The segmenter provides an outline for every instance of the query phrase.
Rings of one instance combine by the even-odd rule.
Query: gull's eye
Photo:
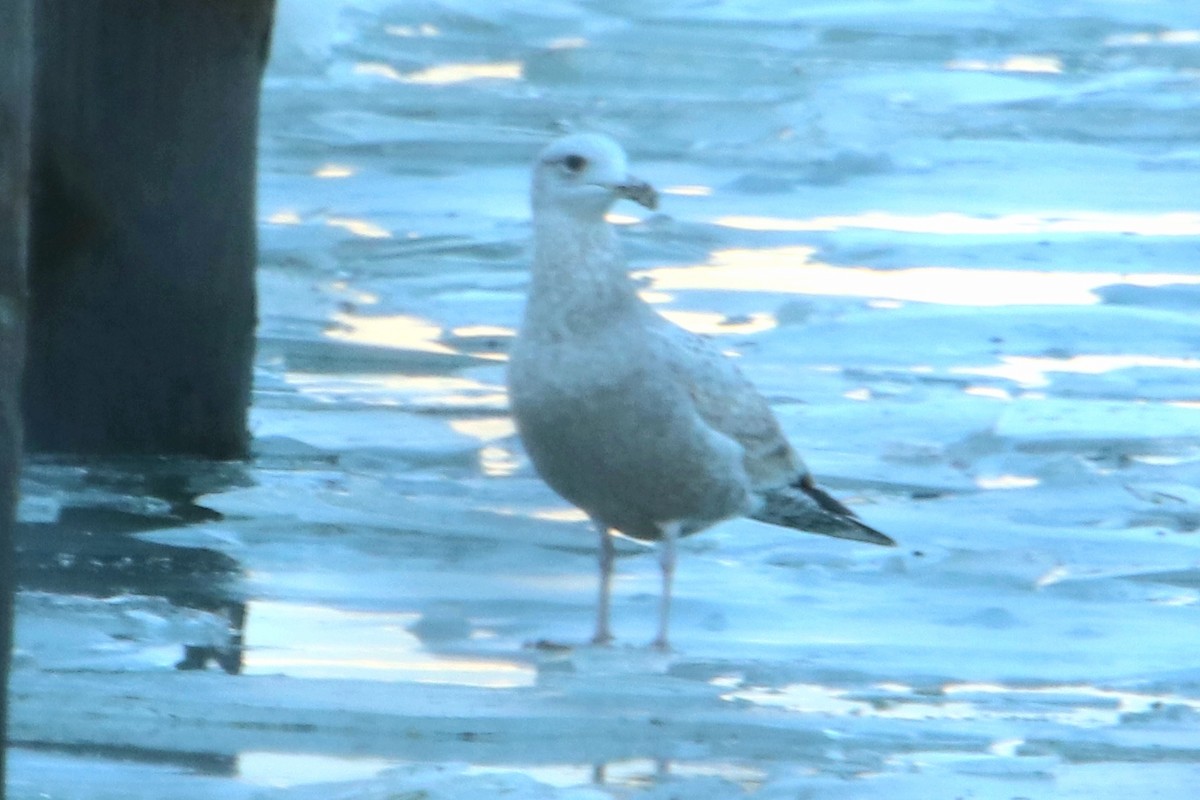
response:
[[[562,162],[568,171],[574,173],[578,173],[585,169],[588,163],[586,158],[576,154],[572,154],[565,157]]]

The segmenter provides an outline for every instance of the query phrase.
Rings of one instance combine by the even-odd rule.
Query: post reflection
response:
[[[128,644],[130,651],[172,643],[183,649],[175,667],[186,670],[201,669],[213,664],[229,674],[241,673],[246,605],[238,587],[242,567],[231,556],[211,549],[170,545],[142,538],[139,534],[211,522],[221,516],[195,502],[200,495],[249,481],[238,464],[149,459],[73,461],[45,458],[30,461],[23,480],[24,509],[17,528],[17,573],[20,592],[36,598],[64,598],[44,601],[62,611],[59,621],[66,625],[67,609],[73,608],[103,630],[94,632]],[[32,652],[33,658],[70,658],[85,665],[90,657],[109,656],[100,638],[52,653]]]

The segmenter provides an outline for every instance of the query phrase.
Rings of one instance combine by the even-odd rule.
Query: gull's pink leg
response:
[[[592,520],[599,534],[599,593],[595,632],[592,640],[592,644],[603,645],[609,644],[613,640],[609,625],[611,585],[615,559],[615,549],[611,534],[605,525]]]
[[[651,646],[664,652],[670,650],[668,633],[671,604],[671,594],[677,554],[677,541],[681,525],[675,521],[662,524],[662,538],[660,544],[659,557],[662,576],[662,593],[660,601],[660,609],[658,633]]]

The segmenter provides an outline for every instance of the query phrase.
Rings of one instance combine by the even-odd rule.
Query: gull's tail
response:
[[[835,537],[888,546],[896,545],[893,539],[863,523],[850,509],[814,484],[811,475],[806,474],[789,486],[764,492],[762,505],[751,517],[767,523]]]

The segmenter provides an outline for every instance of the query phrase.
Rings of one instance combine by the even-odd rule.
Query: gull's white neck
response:
[[[534,216],[534,249],[531,285],[525,313],[525,330],[540,329],[548,333],[578,332],[605,325],[632,312],[636,313],[641,301],[629,276],[618,238],[612,226],[602,218],[578,216],[558,209],[539,209]]]

